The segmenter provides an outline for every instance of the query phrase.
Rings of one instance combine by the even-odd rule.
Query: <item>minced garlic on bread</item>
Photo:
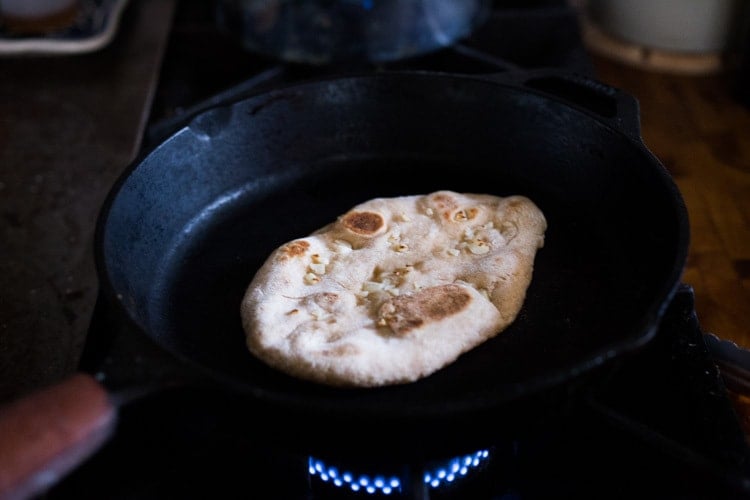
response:
[[[536,251],[543,246],[547,219],[531,200],[522,196],[499,197],[490,195],[439,191],[432,194],[372,199],[352,208],[335,221],[308,236],[288,242],[274,251],[254,276],[241,303],[241,315],[249,350],[263,362],[292,376],[333,386],[372,387],[412,382],[429,375],[455,361],[462,354],[500,333],[515,319],[522,306],[531,280]]]

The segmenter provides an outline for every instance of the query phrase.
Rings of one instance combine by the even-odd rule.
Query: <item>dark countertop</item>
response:
[[[96,218],[108,190],[139,149],[143,129],[156,84],[174,7],[173,0],[132,1],[127,5],[116,36],[106,48],[92,53],[60,56],[0,56],[0,242],[0,398],[0,402],[45,385],[75,371],[98,291],[93,256],[93,237]]]

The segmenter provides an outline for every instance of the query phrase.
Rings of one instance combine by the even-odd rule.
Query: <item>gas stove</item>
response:
[[[321,448],[310,454],[274,442],[254,421],[252,412],[229,396],[199,388],[172,388],[123,406],[116,436],[88,461],[45,495],[50,498],[232,498],[236,497],[305,499],[352,498],[468,499],[567,498],[592,496],[614,498],[654,496],[673,498],[750,498],[750,452],[718,371],[707,350],[695,312],[692,288],[683,284],[675,296],[653,342],[606,371],[579,401],[546,418],[532,431],[507,432],[484,443],[459,446],[434,456],[369,457],[366,448],[358,457],[342,457]],[[282,84],[341,70],[285,64],[244,50],[216,28],[207,2],[184,2],[178,8],[144,143],[144,151],[155,146],[201,111]],[[469,38],[435,53],[358,70],[419,69],[467,73],[487,73],[551,67],[594,78],[594,71],[580,40],[576,12],[564,2],[496,2],[490,20]],[[127,330],[99,302],[86,343],[94,345],[113,328]],[[365,430],[352,429],[352,439]]]
[[[614,367],[592,386],[583,399],[542,419],[539,426],[491,437],[485,443],[457,446],[430,457],[417,454],[369,455],[364,445],[361,454],[341,456],[318,447],[311,453],[268,435],[250,408],[228,394],[197,388],[173,388],[141,399],[122,408],[117,433],[100,451],[49,492],[48,498],[232,498],[246,494],[254,498],[321,499],[340,498],[475,499],[608,497],[624,499],[654,495],[664,498],[750,498],[750,453],[716,368],[708,353],[694,310],[693,289],[683,284],[672,301],[655,339],[645,348]],[[100,316],[92,325],[92,334],[101,333],[113,326]],[[354,440],[368,429],[343,429]]]

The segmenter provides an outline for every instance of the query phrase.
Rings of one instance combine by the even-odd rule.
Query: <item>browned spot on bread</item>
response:
[[[322,292],[311,296],[311,297],[315,303],[322,307],[323,309],[328,310],[337,302],[339,298],[338,294],[331,292]]]
[[[475,207],[471,207],[466,209],[456,211],[453,215],[453,220],[460,222],[475,219],[479,212],[479,209]]]
[[[434,206],[445,220],[450,220],[453,216],[454,211],[458,208],[458,204],[455,198],[445,193],[438,193],[431,197]]]
[[[458,313],[466,309],[471,300],[471,295],[465,288],[454,284],[449,284],[427,288],[411,295],[399,296],[389,300],[380,308],[379,315],[395,334],[402,337],[409,333],[412,329],[418,328],[426,323],[437,322],[447,317]]]
[[[323,292],[318,294],[317,293],[319,302],[331,303],[335,302],[338,298],[338,294],[333,292]]]
[[[281,248],[278,259],[282,261],[304,255],[310,246],[309,242],[305,240],[297,240],[289,243]]]
[[[458,206],[457,202],[454,197],[444,193],[438,193],[433,196],[432,200],[436,208],[443,210],[444,209],[453,210],[457,208]]]
[[[345,228],[354,233],[364,236],[371,236],[376,234],[384,227],[385,223],[383,217],[379,213],[373,212],[358,212],[354,211],[347,214],[343,217],[341,222]]]

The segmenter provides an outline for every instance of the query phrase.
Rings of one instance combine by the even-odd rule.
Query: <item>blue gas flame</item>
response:
[[[316,477],[321,481],[342,488],[347,488],[354,492],[388,495],[401,492],[405,479],[394,475],[355,473],[326,463],[322,460],[309,456],[308,461],[308,471],[311,477]],[[425,470],[423,474],[423,482],[432,489],[447,485],[469,474],[469,472],[477,468],[489,459],[490,451],[485,449],[473,453],[452,458],[432,468]]]

